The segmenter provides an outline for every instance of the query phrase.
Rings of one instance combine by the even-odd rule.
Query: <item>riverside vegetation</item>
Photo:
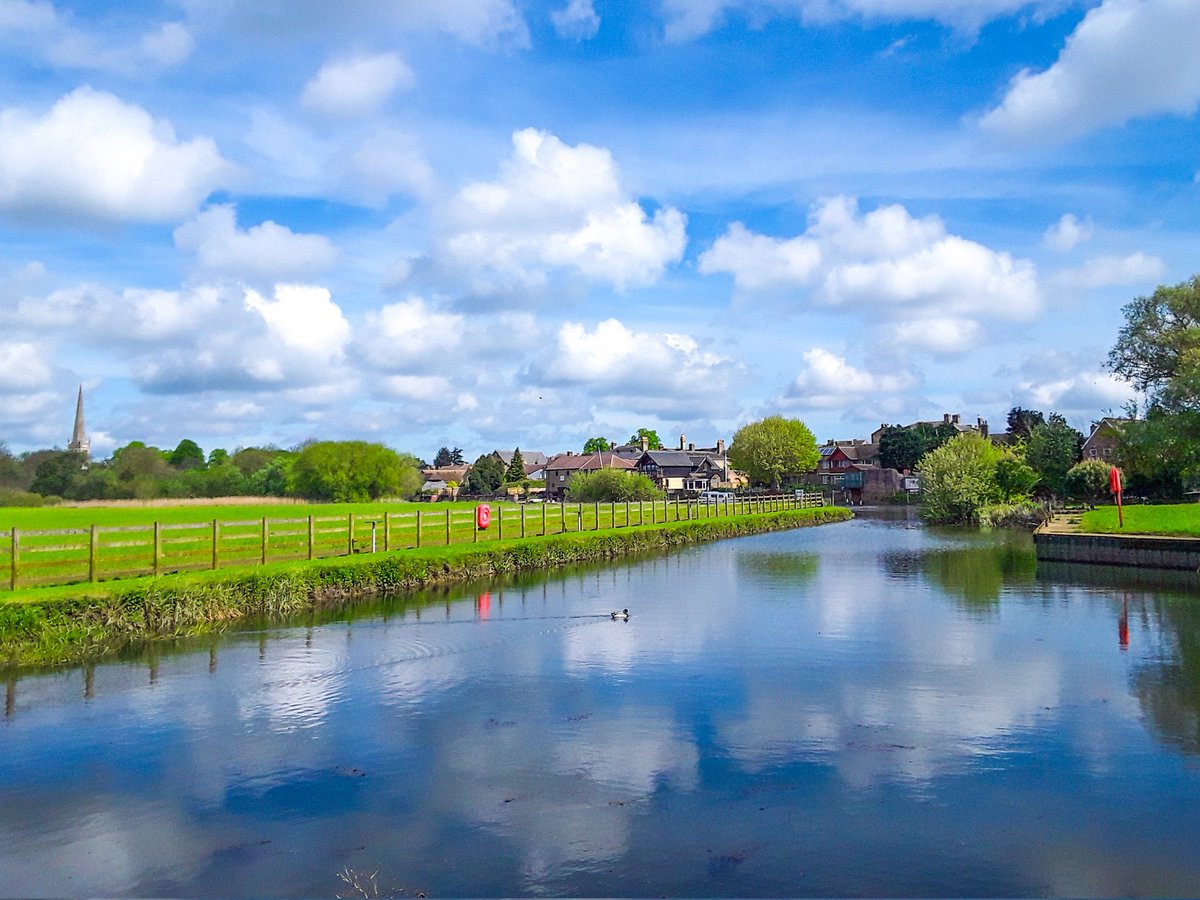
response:
[[[104,656],[140,640],[166,640],[228,627],[240,621],[296,615],[353,597],[407,590],[432,584],[550,569],[571,563],[665,550],[704,541],[846,520],[851,512],[838,507],[819,507],[564,534],[301,562],[276,563],[238,571],[207,572],[74,587],[48,588],[11,594],[0,603],[0,665],[11,667],[61,664]]]

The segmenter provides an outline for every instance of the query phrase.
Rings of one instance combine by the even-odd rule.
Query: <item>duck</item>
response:
[[[617,611],[610,612],[610,617],[614,620],[620,620],[627,621],[629,618],[629,612],[627,608]]]

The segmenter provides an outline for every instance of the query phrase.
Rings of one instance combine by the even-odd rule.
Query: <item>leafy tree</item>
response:
[[[524,462],[523,457],[518,447],[516,448],[505,473],[504,482],[511,484],[517,484],[525,480]]]
[[[16,488],[22,485],[23,480],[20,464],[4,442],[0,441],[0,487]]]
[[[1063,480],[1064,493],[1071,498],[1089,503],[1097,503],[1109,495],[1111,465],[1098,459],[1089,459],[1070,467]]]
[[[883,467],[896,469],[902,471],[915,469],[921,458],[930,451],[940,446],[958,434],[954,426],[944,423],[932,424],[921,422],[908,427],[895,425],[885,427],[881,435],[879,445],[880,462]]]
[[[47,496],[65,497],[70,493],[75,481],[80,477],[83,460],[79,453],[60,451],[40,462],[37,467],[31,487],[31,492]]]
[[[505,469],[502,463],[493,456],[489,455],[481,455],[474,463],[466,479],[466,488],[468,493],[477,494],[491,494],[499,489],[504,480]]]
[[[292,464],[295,458],[292,454],[281,451],[264,465],[247,477],[247,493],[258,496],[286,496],[290,480]]]
[[[657,431],[642,427],[637,430],[630,438],[628,442],[630,445],[639,446],[643,437],[647,438],[647,443],[648,449],[655,450],[662,449],[662,443],[657,433]]]
[[[1123,308],[1126,321],[1108,357],[1108,366],[1115,373],[1149,395],[1153,403],[1167,412],[1200,411],[1200,275],[1173,286],[1159,286],[1150,297],[1138,297]]]
[[[287,452],[275,447],[250,447],[248,448],[239,448],[231,458],[232,463],[241,471],[244,476],[250,477],[282,455],[287,455]]]
[[[1007,433],[1025,441],[1029,440],[1034,430],[1045,423],[1043,413],[1037,410],[1027,410],[1019,406],[1011,408],[1007,416]]]
[[[1034,428],[1026,446],[1025,462],[1041,476],[1041,486],[1052,494],[1063,495],[1063,480],[1067,472],[1080,458],[1083,437],[1081,433],[1067,424],[1065,418],[1056,413],[1051,413],[1047,421],[1043,424]]]
[[[998,500],[1001,496],[996,480],[997,464],[1002,457],[1000,451],[986,438],[970,432],[961,434],[925,455],[918,468],[921,479],[922,497],[922,514],[927,520],[937,523],[968,524],[977,522],[981,508]]]
[[[568,494],[572,500],[583,502],[620,502],[659,499],[664,495],[647,476],[634,472],[609,468],[603,468],[595,471],[578,473],[571,481]]]
[[[802,421],[773,416],[743,426],[735,434],[728,450],[728,459],[734,468],[743,472],[755,483],[768,484],[778,490],[784,476],[797,475],[815,469],[820,459],[814,436]]]
[[[609,451],[613,449],[613,445],[605,437],[592,437],[585,442],[582,453],[586,454],[590,454]]]
[[[135,495],[139,497],[153,497],[156,493],[147,486],[165,478],[171,473],[168,465],[162,454],[158,449],[137,440],[113,452],[110,464],[120,481],[131,484],[141,478],[141,492]]]
[[[420,477],[412,457],[404,457],[384,445],[359,441],[321,441],[308,444],[298,453],[291,467],[289,488],[292,493],[311,499],[338,502],[358,502],[414,493],[419,487]]]
[[[1040,481],[1040,476],[1023,460],[1010,456],[999,459],[996,464],[995,479],[1000,498],[1005,503],[1028,496]]]
[[[168,463],[176,468],[185,469],[204,468],[206,460],[205,455],[201,448],[193,441],[189,439],[183,439],[169,455],[167,459]]]
[[[463,465],[463,457],[461,448],[450,448],[442,446],[437,452],[434,458],[433,467],[440,468]]]
[[[228,451],[222,448],[215,448],[209,453],[207,463],[210,467],[224,464],[229,461],[230,457]]]
[[[1129,493],[1159,499],[1179,499],[1185,489],[1200,482],[1200,412],[1169,413],[1158,407],[1151,407],[1144,419],[1136,419],[1124,423],[1118,435],[1117,458],[1123,472],[1127,474],[1126,488]]]

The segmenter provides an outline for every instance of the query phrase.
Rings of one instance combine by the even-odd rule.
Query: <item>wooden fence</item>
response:
[[[713,502],[670,500],[619,503],[502,505],[494,508],[489,528],[478,529],[474,509],[453,508],[393,512],[382,506],[377,514],[267,518],[187,524],[149,524],[48,530],[12,529],[0,538],[0,572],[7,573],[7,589],[69,584],[297,560],[304,560],[545,535],[820,506],[824,504],[820,493],[742,498]]]

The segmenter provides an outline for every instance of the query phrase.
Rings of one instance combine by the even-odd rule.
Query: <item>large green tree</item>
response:
[[[206,457],[203,451],[194,440],[186,439],[181,440],[175,449],[168,455],[167,460],[169,464],[177,468],[188,469],[203,468],[206,463]]]
[[[514,484],[518,484],[525,481],[524,460],[519,448],[517,446],[506,470],[504,478],[505,483]]]
[[[310,499],[337,502],[360,502],[387,497],[411,495],[418,490],[421,482],[415,459],[379,444],[360,441],[322,441],[308,444],[297,455],[291,467],[289,487],[292,493]]]
[[[606,452],[613,449],[611,442],[607,439],[603,437],[592,437],[585,442],[582,453],[589,454],[600,452]]]
[[[1041,487],[1052,494],[1061,496],[1063,492],[1063,480],[1068,470],[1080,460],[1083,435],[1067,423],[1064,417],[1052,412],[1043,424],[1034,427],[1026,445],[1025,461],[1041,477]]]
[[[1129,381],[1140,391],[1146,392],[1153,404],[1169,412],[1200,411],[1200,275],[1173,286],[1159,286],[1151,296],[1136,298],[1123,309],[1126,321],[1108,358],[1108,366],[1116,374]]]
[[[997,502],[1001,495],[996,479],[996,467],[1003,454],[989,440],[974,433],[963,433],[925,455],[918,468],[921,481],[922,516],[928,520],[937,523],[970,524],[978,521],[980,511],[985,505]]]
[[[1089,459],[1076,464],[1069,469],[1063,480],[1063,492],[1070,498],[1089,503],[1097,503],[1109,496],[1111,464],[1098,459]]]
[[[435,455],[433,465],[434,468],[441,468],[462,465],[463,463],[462,449],[457,447],[451,448],[443,446],[439,449]]]
[[[1043,413],[1037,410],[1027,409],[1018,406],[1011,408],[1006,418],[1007,433],[1025,442],[1031,437],[1034,430],[1046,422]]]
[[[892,425],[884,428],[879,441],[879,454],[881,466],[902,471],[914,469],[925,454],[943,444],[959,433],[952,424],[942,423],[934,425],[927,423],[917,423],[911,426]]]
[[[647,440],[648,449],[655,450],[662,449],[662,443],[656,430],[641,427],[630,438],[628,443],[635,446],[639,445],[644,436]]]
[[[500,461],[490,454],[481,456],[476,460],[466,478],[465,486],[468,493],[475,494],[490,494],[498,490],[503,483],[505,474],[505,467]]]
[[[734,468],[744,473],[755,483],[768,485],[778,490],[784,477],[798,475],[816,469],[820,457],[813,434],[801,420],[772,416],[746,425],[736,431],[728,450],[728,459]]]

